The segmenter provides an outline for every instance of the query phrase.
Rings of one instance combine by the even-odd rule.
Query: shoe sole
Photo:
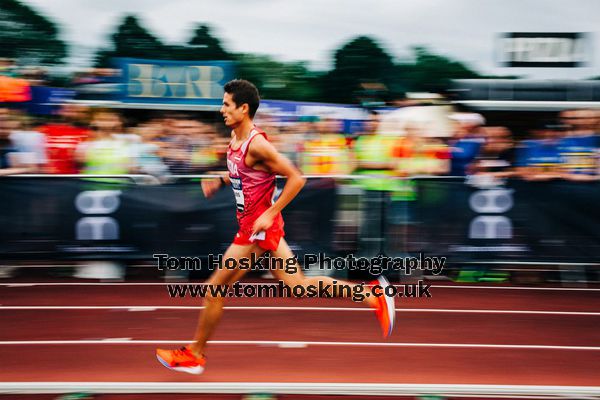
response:
[[[173,367],[171,366],[164,360],[158,355],[156,355],[157,359],[162,365],[171,370],[177,371],[180,372],[184,372],[197,375],[201,374],[204,370],[205,369],[201,366],[191,367]]]
[[[391,284],[389,282],[384,276],[380,276],[378,279],[379,284],[382,288],[382,292],[384,293],[384,297],[388,314],[390,321],[390,325],[388,331],[387,336],[390,336],[393,330],[395,323],[395,307],[394,298],[385,295],[385,288]]]

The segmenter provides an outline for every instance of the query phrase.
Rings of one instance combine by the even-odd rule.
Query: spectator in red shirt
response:
[[[75,156],[75,150],[79,144],[88,138],[90,133],[85,125],[87,114],[86,107],[71,104],[67,104],[62,106],[59,112],[60,120],[56,123],[50,123],[39,128],[39,131],[46,135],[46,155],[47,161],[46,168],[46,172],[52,174],[77,174],[79,171]]]

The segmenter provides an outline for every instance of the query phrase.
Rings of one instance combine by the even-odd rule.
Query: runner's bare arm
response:
[[[284,209],[295,197],[300,192],[306,181],[299,170],[285,157],[278,152],[273,145],[262,136],[257,136],[251,143],[249,147],[248,154],[251,158],[250,163],[255,164],[261,164],[270,171],[279,175],[284,175],[287,179],[285,185],[281,194],[278,199],[255,223],[255,232],[265,229],[270,227],[276,215]]]
[[[209,178],[201,180],[201,186],[204,194],[206,198],[209,198],[216,193],[223,184],[230,185],[230,181],[229,177],[226,173],[218,172],[210,172],[210,174],[216,174],[221,175],[222,181],[218,178]]]

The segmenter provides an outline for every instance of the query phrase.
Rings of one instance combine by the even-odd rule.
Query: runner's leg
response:
[[[324,276],[306,277],[303,273],[301,268],[297,261],[295,263],[297,272],[291,273],[281,269],[275,269],[271,271],[276,278],[282,281],[287,285],[291,287],[298,285],[303,286],[306,290],[309,285],[319,286],[319,282],[323,282],[323,285],[331,285],[331,290],[327,291],[333,296],[333,282],[336,281],[335,285],[348,285],[351,289],[347,296],[345,296],[339,289],[336,294],[343,297],[351,297],[354,292],[354,287],[359,285]],[[284,238],[282,238],[276,251],[271,252],[273,258],[283,258],[283,260],[293,259],[294,255]],[[376,303],[376,298],[364,296],[363,302],[368,305],[374,307]]]
[[[383,295],[390,284],[382,275],[377,280],[378,289],[377,296],[369,296],[370,292],[365,292],[363,286],[362,295],[362,301],[374,309],[382,331],[384,338],[389,337],[393,330],[395,322],[395,308],[394,299]],[[344,293],[341,289],[333,293],[334,279],[332,278],[323,276],[311,277],[305,277],[300,268],[297,268],[297,273],[293,273],[287,272],[283,269],[273,269],[272,271],[275,276],[289,286],[298,285],[302,286],[308,293],[308,286],[312,285],[319,287],[320,282],[324,283],[324,288],[331,284],[331,290],[327,292],[333,297],[334,294],[340,297],[350,297],[359,292],[355,291],[359,285],[354,285],[347,282],[339,281],[335,280],[337,285],[348,285],[351,291]],[[282,257],[285,260],[293,259],[293,253],[282,237],[277,250],[272,255],[276,258]]]
[[[209,289],[206,293],[204,304],[205,308],[201,311],[194,339],[194,343],[190,344],[190,349],[197,355],[203,354],[207,342],[220,320],[223,312],[224,298],[220,296],[212,296]],[[233,269],[220,268],[215,271],[208,280],[206,284],[213,285],[229,285],[240,279],[249,270],[237,268]],[[250,257],[253,252],[258,257],[263,254],[265,250],[261,248],[256,244],[246,245],[242,245],[232,244],[224,254],[223,260],[230,258],[237,260],[246,257]]]

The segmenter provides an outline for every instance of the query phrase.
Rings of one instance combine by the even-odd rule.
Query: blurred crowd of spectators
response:
[[[359,131],[351,135],[342,133],[342,121],[329,117],[300,117],[297,121],[284,123],[269,115],[260,115],[255,124],[265,130],[276,147],[287,156],[307,175],[335,175],[362,174],[371,177],[364,183],[373,190],[388,190],[388,176],[441,175],[460,176],[483,175],[492,178],[518,177],[528,180],[565,179],[579,181],[597,180],[600,175],[598,134],[600,123],[600,111],[588,109],[563,110],[555,121],[542,121],[531,131],[517,136],[503,126],[486,126],[484,118],[476,113],[455,113],[449,115],[453,122],[453,134],[449,137],[438,137],[426,132],[423,124],[407,122],[395,135],[381,133],[378,128],[382,115],[372,110]],[[124,123],[124,118],[118,111],[109,109],[91,109],[75,104],[63,105],[53,120],[38,120],[19,109],[0,107],[0,165],[2,173],[93,174],[148,174],[160,177],[181,174],[200,174],[224,169],[226,152],[230,137],[222,129],[220,122],[207,122],[188,114],[168,114],[131,125]]]
[[[343,121],[327,115],[306,115],[284,122],[276,116],[259,112],[256,124],[266,132],[276,147],[287,156],[307,175],[368,175],[363,184],[366,189],[381,190],[410,191],[407,183],[390,183],[389,176],[439,175],[462,176],[483,176],[492,180],[511,177],[533,180],[565,179],[579,181],[597,180],[600,175],[599,156],[600,109],[577,109],[561,111],[554,120],[538,121],[537,127],[528,132],[512,132],[504,126],[487,126],[483,115],[465,112],[449,114],[453,128],[451,135],[437,133],[424,123],[407,121],[393,133],[379,128],[386,111],[370,111],[360,130],[351,134],[343,134]],[[193,113],[155,113],[135,120],[115,109],[87,108],[81,105],[65,103],[51,118],[38,118],[19,105],[30,100],[29,87],[45,84],[47,71],[40,67],[18,67],[13,60],[4,58],[0,62],[0,174],[31,173],[62,174],[148,174],[160,177],[181,174],[198,174],[225,169],[225,156],[230,138],[219,119],[212,116],[210,120]],[[118,71],[113,69],[91,69],[73,74],[66,85],[84,94],[88,91],[94,96],[113,80]]]
[[[118,112],[110,110],[91,110],[78,105],[64,105],[60,110],[56,120],[37,125],[32,118],[19,110],[0,108],[0,161],[4,174],[21,172],[57,174],[148,174],[156,176],[179,174],[201,173],[218,166],[223,159],[228,141],[218,135],[212,125],[181,115],[171,115],[143,122],[133,126],[125,127],[123,118]]]

